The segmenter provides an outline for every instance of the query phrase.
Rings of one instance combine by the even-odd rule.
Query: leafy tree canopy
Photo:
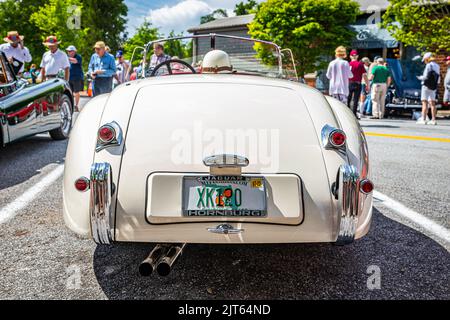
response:
[[[255,13],[258,6],[258,2],[254,0],[248,0],[245,2],[243,1],[235,5],[234,13],[238,16],[243,15],[252,14],[250,13]]]
[[[121,46],[126,35],[125,30],[127,7],[123,0],[0,0],[0,35],[5,36],[8,31],[16,30],[25,37],[25,44],[30,50],[34,63],[39,64],[46,49],[41,42],[49,35],[55,35],[62,40],[61,46],[75,45],[84,59],[84,66],[88,64],[89,56],[93,53],[92,46],[96,41],[103,40],[110,46],[113,52]]]
[[[149,42],[161,38],[157,28],[153,27],[152,23],[146,20],[136,29],[136,33],[132,37],[127,40],[123,46],[125,59],[130,60],[132,56],[134,49],[139,46],[141,47]],[[135,57],[142,57],[142,50],[136,50]],[[135,65],[139,64],[140,59],[134,58],[133,64]]]
[[[333,54],[335,48],[340,45],[349,45],[354,34],[347,26],[356,21],[357,16],[360,12],[358,3],[352,0],[268,0],[259,6],[254,20],[249,26],[249,33],[253,38],[272,41],[284,48],[288,48],[292,50],[297,63],[300,76],[324,67],[326,62],[321,57]],[[263,57],[265,48],[257,45],[256,49]]]
[[[227,11],[224,9],[216,9],[211,13],[200,18],[200,24],[202,24],[213,21],[219,18],[229,17],[228,16]]]
[[[383,17],[383,26],[387,28],[396,39],[409,46],[414,46],[424,50],[431,51],[450,50],[450,0],[418,0],[414,1],[408,0],[390,0],[387,10]]]

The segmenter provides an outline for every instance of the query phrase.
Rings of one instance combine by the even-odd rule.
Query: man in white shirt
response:
[[[45,52],[42,59],[41,66],[40,64],[41,69],[42,79],[46,80],[57,77],[60,70],[64,70],[64,77],[66,81],[69,81],[70,71],[70,63],[68,58],[66,54],[62,51],[58,49],[59,42],[56,36],[49,36],[43,44],[49,48],[49,51]]]
[[[330,81],[329,88],[329,95],[339,100],[343,103],[347,104],[348,100],[349,90],[349,79],[354,77],[353,76],[350,65],[345,59],[347,55],[345,47],[340,46],[335,50],[336,55],[336,59],[332,61],[329,65],[326,75]]]
[[[18,73],[22,73],[24,69],[24,64],[32,61],[32,58],[29,52],[28,48],[25,47],[23,42],[24,36],[19,35],[18,31],[11,31],[7,33],[7,37],[4,38],[5,44],[0,45],[0,51],[4,52],[4,53],[11,64],[14,65],[14,61],[18,61],[23,64],[20,68]]]

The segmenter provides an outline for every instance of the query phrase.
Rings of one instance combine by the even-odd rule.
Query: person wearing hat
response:
[[[349,63],[345,59],[347,55],[345,47],[341,46],[335,50],[336,59],[330,62],[326,75],[330,81],[329,88],[329,94],[333,97],[339,100],[346,105],[348,103],[349,87],[349,79],[353,77]]]
[[[67,53],[70,64],[70,72],[69,83],[73,93],[74,93],[75,105],[74,111],[79,111],[78,107],[80,98],[80,92],[84,90],[84,76],[82,68],[82,57],[78,54],[75,46],[71,45],[66,48]]]
[[[447,70],[446,75],[444,82],[444,87],[445,89],[443,101],[444,101],[444,104],[446,104],[450,103],[450,56],[447,56],[446,59]]]
[[[0,46],[0,51],[4,52],[5,55],[11,64],[14,64],[14,60],[19,62],[23,65],[21,65],[18,73],[22,73],[24,69],[24,64],[32,61],[32,57],[27,47],[24,46],[24,36],[20,35],[17,31],[9,31],[4,39],[5,43]]]
[[[371,97],[372,103],[372,115],[371,119],[383,119],[385,111],[385,102],[387,93],[387,89],[391,82],[391,75],[389,69],[385,65],[385,61],[382,57],[377,59],[377,64],[373,67],[368,79],[372,81]]]
[[[350,63],[351,70],[353,77],[349,79],[349,93],[347,105],[353,112],[355,116],[357,116],[358,106],[360,99],[362,88],[362,81],[364,80],[367,89],[369,84],[366,69],[364,63],[358,60],[359,56],[357,50],[352,50],[350,53],[350,59],[351,59]],[[351,104],[353,99],[353,105]]]
[[[115,77],[115,85],[119,85],[128,81],[128,75],[130,67],[130,63],[124,59],[122,50],[119,50],[116,54],[116,73],[114,79]]]
[[[58,48],[60,41],[58,41],[57,37],[52,35],[47,37],[43,43],[49,50],[44,53],[40,65],[41,69],[42,81],[51,79],[56,78],[61,70],[64,70],[64,79],[69,82],[70,70],[70,63],[68,58],[66,54]]]
[[[426,64],[426,66],[422,76],[417,77],[422,83],[421,93],[422,107],[422,111],[421,118],[416,122],[419,124],[423,124],[436,125],[436,116],[437,112],[436,101],[436,97],[438,85],[440,81],[440,68],[436,61],[435,55],[430,52],[426,52],[423,57],[422,62]],[[428,112],[428,108],[429,104],[431,108],[432,117],[431,121],[426,121]]]
[[[91,57],[88,70],[93,80],[93,95],[96,96],[102,94],[112,92],[113,78],[116,72],[116,65],[115,60],[113,55],[109,54],[106,50],[106,46],[103,41],[99,41],[94,45],[95,53]]]

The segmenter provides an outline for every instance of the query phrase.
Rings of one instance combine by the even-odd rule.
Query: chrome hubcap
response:
[[[70,111],[70,104],[66,101],[65,100],[61,106],[60,112],[61,116],[61,128],[65,136],[66,134],[66,137],[69,133],[71,125],[72,115]]]

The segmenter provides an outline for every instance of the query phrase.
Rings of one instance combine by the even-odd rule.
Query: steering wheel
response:
[[[172,69],[170,65],[172,63],[177,63],[185,66],[194,74],[196,74],[196,72],[194,68],[188,63],[182,60],[176,59],[171,59],[161,63],[156,66],[155,67],[150,75],[150,77],[152,77],[156,76],[156,73],[161,67],[166,66],[169,74],[172,75],[173,73]]]

